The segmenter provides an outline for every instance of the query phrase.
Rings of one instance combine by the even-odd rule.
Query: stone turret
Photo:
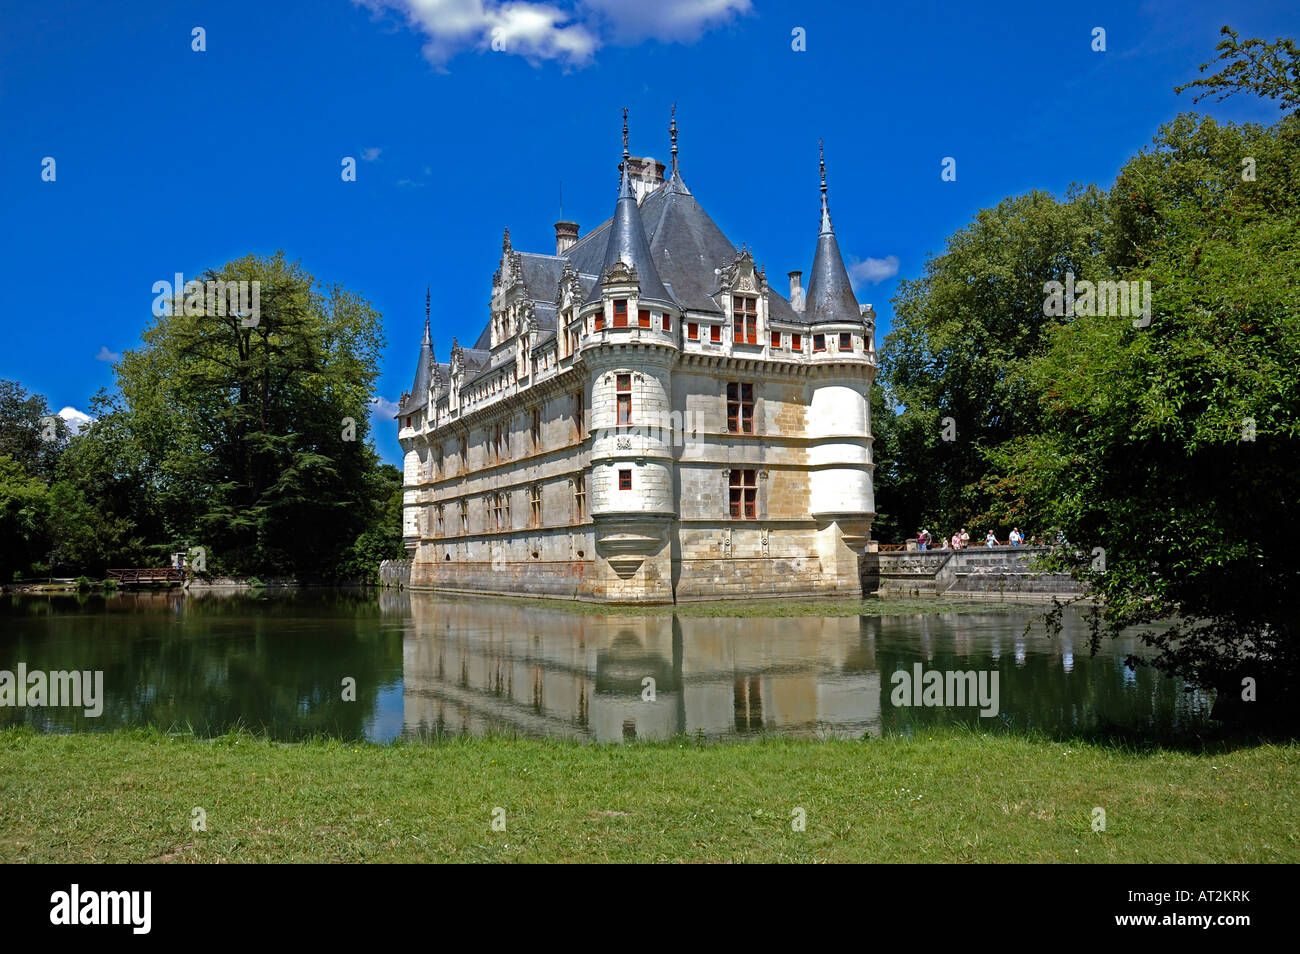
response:
[[[869,347],[845,354],[828,347],[812,369],[812,387],[807,419],[810,475],[810,514],[819,522],[819,552],[825,572],[833,572],[839,579],[838,590],[852,590],[860,579],[860,560],[874,516],[869,395],[872,375]],[[864,322],[844,265],[831,222],[823,157],[821,164],[821,224],[806,298],[805,315],[814,331],[824,328],[829,340],[838,336],[834,333],[851,327],[850,334],[863,334]]]

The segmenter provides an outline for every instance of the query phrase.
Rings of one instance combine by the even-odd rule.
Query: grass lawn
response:
[[[17,728],[0,732],[0,862],[664,861],[1223,862],[1300,862],[1300,834],[1295,826],[1300,790],[1300,743],[1219,746],[1199,752],[944,731],[916,738],[699,744],[692,741],[616,746],[499,737],[384,746],[328,740],[286,745],[239,733],[209,741],[148,731],[46,736]],[[205,810],[207,831],[192,831],[192,809]],[[1093,808],[1105,808],[1105,832],[1092,831]],[[806,831],[791,830],[796,807],[806,812]],[[504,808],[505,831],[492,831],[492,812]]]

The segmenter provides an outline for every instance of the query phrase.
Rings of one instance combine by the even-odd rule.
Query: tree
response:
[[[1030,432],[1037,414],[1035,396],[1026,386],[1019,366],[1042,349],[1042,331],[1054,322],[1044,315],[1044,282],[1064,280],[1067,271],[1082,275],[1101,248],[1105,223],[1105,198],[1096,188],[1073,188],[1061,202],[1042,191],[1007,199],[992,209],[981,210],[969,226],[949,238],[943,253],[927,261],[921,278],[903,281],[894,300],[896,320],[881,352],[881,376],[890,399],[903,410],[889,421],[893,467],[881,481],[878,506],[892,515],[900,529],[909,536],[922,524],[953,528],[988,510],[988,495],[980,486],[987,469],[981,451]]]
[[[1060,525],[1082,550],[1057,558],[1103,600],[1093,618],[1093,642],[1131,626],[1153,626],[1142,633],[1156,667],[1201,688],[1216,690],[1219,716],[1296,720],[1296,680],[1300,678],[1300,630],[1292,605],[1300,560],[1295,544],[1300,525],[1300,122],[1291,115],[1272,128],[1224,125],[1194,116],[1181,116],[1161,130],[1154,147],[1126,163],[1111,193],[1107,256],[1112,263],[1131,266],[1151,283],[1154,312],[1150,327],[1134,328],[1126,318],[1079,317],[1050,331],[1048,350],[1025,371],[1042,411],[1040,431],[1027,441],[1001,448],[994,464],[1000,481]],[[1242,156],[1254,157],[1259,176],[1242,177]],[[1257,701],[1247,703],[1249,679]]]
[[[1217,92],[1216,102],[1235,94],[1247,93],[1270,99],[1278,99],[1281,110],[1300,108],[1300,50],[1292,39],[1278,37],[1271,45],[1258,37],[1241,42],[1237,33],[1226,25],[1219,30],[1224,39],[1215,47],[1219,54],[1214,60],[1201,64],[1198,71],[1203,74],[1216,62],[1227,64],[1220,72],[1174,87],[1177,94],[1189,89],[1204,90],[1192,99],[1194,103]]]
[[[279,253],[271,257],[247,256],[204,274],[203,281],[260,282],[260,315],[212,314],[201,302],[180,302],[143,332],[144,347],[125,353],[117,368],[121,395],[118,408],[150,471],[166,546],[204,545],[213,568],[239,573],[331,577],[344,553],[374,520],[378,459],[368,440],[368,409],[383,341],[378,314],[363,299],[337,285],[324,286]]]

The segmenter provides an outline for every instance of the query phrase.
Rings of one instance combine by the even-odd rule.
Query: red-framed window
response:
[[[697,322],[688,322],[687,327],[687,336],[688,340],[695,341],[699,341],[699,327]]]
[[[663,331],[667,332],[671,331],[672,325],[670,314],[664,313],[661,316],[662,325],[661,326]]]
[[[753,433],[753,415],[754,409],[753,384],[746,382],[728,382],[727,387],[727,424],[729,433]]]
[[[602,304],[601,309],[594,314],[594,331],[602,331],[604,328],[605,317],[604,316],[604,309]]]
[[[733,339],[734,343],[756,344],[757,308],[757,298],[745,296],[733,296],[733,318],[734,326]]]
[[[756,471],[752,469],[731,469],[730,474],[730,514],[732,518],[741,519],[756,519]]]
[[[721,326],[716,324],[710,326],[710,341],[713,343],[721,343]]]
[[[825,334],[815,334],[813,337],[813,352],[826,351],[825,338]]]
[[[792,343],[791,345],[793,352],[802,352],[802,335],[798,333],[792,333],[791,338]]]
[[[631,389],[631,374],[618,374],[616,380],[617,425],[631,424],[631,404],[632,400]]]
[[[618,471],[619,477],[619,490],[632,490],[632,473],[630,469],[624,469]]]
[[[628,327],[627,300],[624,299],[614,300],[613,328]]]
[[[770,340],[772,348],[779,349],[782,345],[782,334],[776,331],[772,331]]]
[[[650,311],[647,309],[638,309],[638,327],[647,329],[651,327],[651,320]]]
[[[839,351],[849,351],[853,350],[852,336],[851,333],[840,333],[839,338]]]

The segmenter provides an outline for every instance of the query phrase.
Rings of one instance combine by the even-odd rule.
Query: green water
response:
[[[576,613],[562,605],[537,606],[402,593],[293,591],[265,596],[167,593],[102,596],[13,597],[0,601],[0,671],[103,671],[102,713],[94,718],[74,706],[0,706],[0,725],[26,724],[46,731],[101,730],[149,724],[219,734],[238,725],[288,740],[319,733],[380,741],[434,734],[498,731],[605,741],[660,739],[682,734],[721,738],[777,734],[818,737],[918,731],[941,721],[1054,734],[1109,729],[1164,735],[1192,730],[1206,722],[1211,700],[1145,668],[1130,671],[1123,656],[1143,651],[1135,638],[1107,644],[1090,657],[1082,617],[1069,615],[1060,638],[1045,637],[1040,625],[1024,636],[1025,622],[1040,610],[962,611],[885,617],[707,618]],[[895,673],[914,675],[918,662],[924,673],[975,672],[997,687],[995,715],[948,695],[937,705],[900,705]]]

